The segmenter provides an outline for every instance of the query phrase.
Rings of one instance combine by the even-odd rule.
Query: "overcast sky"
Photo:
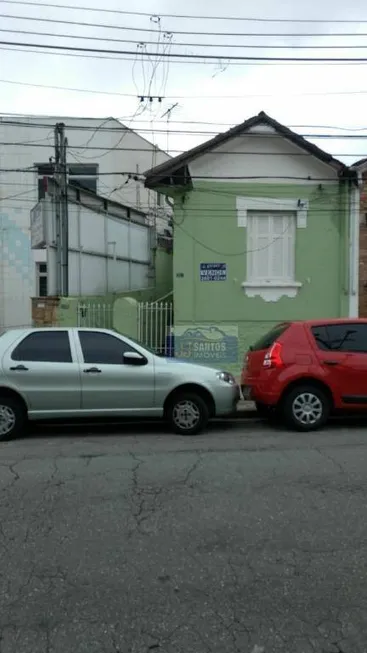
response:
[[[182,151],[210,138],[210,134],[188,134],[183,131],[224,131],[226,125],[236,124],[263,110],[287,126],[311,126],[295,129],[301,133],[367,134],[367,63],[341,65],[313,64],[280,65],[272,63],[230,62],[224,56],[341,57],[367,57],[367,0],[310,0],[306,3],[284,0],[280,3],[266,0],[246,4],[241,0],[189,0],[179,4],[161,0],[136,0],[130,3],[108,0],[101,5],[105,9],[128,9],[154,14],[175,13],[250,17],[325,20],[329,22],[299,23],[295,22],[277,23],[163,18],[152,21],[150,16],[130,16],[77,9],[61,9],[10,4],[0,0],[0,40],[27,43],[46,43],[131,51],[136,55],[129,58],[77,56],[9,50],[9,46],[0,46],[1,113],[24,113],[75,116],[118,117],[135,129],[154,127],[154,131],[143,135],[165,149]],[[319,146],[349,163],[367,154],[367,139],[349,139],[317,140]],[[158,58],[162,52],[217,55],[218,59],[207,63]],[[193,32],[277,33],[283,36],[207,36]],[[136,96],[148,94],[150,83],[150,94],[164,96],[161,104],[155,101],[145,109]],[[19,83],[93,90],[107,94],[88,93],[25,86]],[[55,20],[75,21],[76,25],[4,17],[4,14]],[[138,43],[154,42],[143,47],[158,54],[154,58],[142,60]],[[100,0],[74,0],[74,6],[101,7]],[[171,113],[169,138],[166,132],[168,119],[162,115],[177,102]],[[255,45],[290,46],[286,49],[237,47]],[[115,28],[85,26],[87,22],[108,25]],[[71,4],[72,0],[49,0],[56,4]],[[101,40],[96,39],[125,39],[136,43]],[[365,23],[330,22],[355,19]],[[326,130],[326,125],[351,131]],[[188,31],[188,35],[177,35],[175,30]],[[340,46],[335,49],[320,48],[327,45]],[[316,49],[298,49],[301,44]],[[351,36],[329,36],[348,32]],[[70,36],[92,37],[92,40],[76,38]],[[116,26],[138,28],[129,31]],[[303,33],[311,36],[284,36]],[[41,36],[22,32],[41,32]],[[177,43],[194,44],[181,47]],[[215,124],[200,125],[201,121]]]

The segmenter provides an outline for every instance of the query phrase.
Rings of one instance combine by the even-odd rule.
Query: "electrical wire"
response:
[[[33,45],[31,50],[20,43],[21,47],[5,47],[0,45],[0,50],[15,52],[53,56],[60,56],[87,59],[93,59],[113,61],[131,61],[131,57],[102,55],[103,54],[81,54],[77,52],[70,52],[46,50],[36,50],[32,48],[42,48],[42,45]],[[231,67],[258,66],[286,66],[288,67],[297,66],[311,67],[319,65],[319,60],[315,59],[304,61],[299,58],[291,61],[285,60],[257,61],[235,61],[231,62]],[[365,61],[357,61],[351,60],[343,61],[331,60],[323,62],[323,66],[335,66],[339,67],[344,66],[353,67],[366,65]],[[207,60],[204,55],[198,55],[198,59],[190,60],[190,65],[200,65],[213,66],[213,59]],[[176,64],[188,64],[187,60],[183,59],[175,58],[169,63]],[[227,57],[219,58],[219,62]]]
[[[280,234],[264,246],[249,250],[249,249],[244,250],[235,253],[231,252],[225,252],[215,249],[198,239],[190,233],[183,227],[181,223],[176,223],[173,219],[173,224],[179,228],[186,235],[194,242],[213,254],[220,256],[230,257],[234,257],[243,256],[247,254],[265,250],[270,248],[277,241],[282,239],[285,234],[289,231],[289,226]]]
[[[272,175],[232,176],[218,175],[220,176],[212,175],[191,175],[191,179],[206,180],[228,180],[232,181],[243,180],[288,180],[314,182],[327,182],[334,181],[327,177],[314,177],[310,175],[306,177],[287,175],[289,176],[281,175]],[[143,182],[144,180],[143,175],[137,175],[135,171],[126,171],[116,170],[118,171],[100,172],[99,171],[98,176],[125,175],[133,178],[141,176]],[[33,166],[26,168],[0,168],[0,173],[11,172],[37,172],[38,170],[37,166]]]
[[[290,152],[285,155],[283,152],[249,151],[227,151],[222,150],[218,151],[210,151],[205,153],[206,156],[216,156],[229,155],[237,156],[241,155],[264,156],[285,156],[311,158],[315,156],[309,152]],[[144,148],[124,147],[112,146],[108,148],[100,146],[81,146],[68,144],[68,151],[75,149],[78,153],[80,149],[85,150],[102,151],[107,154],[114,151],[135,152],[142,152],[151,153],[156,147],[153,143],[151,148]],[[8,145],[12,147],[24,145],[26,147],[31,147],[34,143],[39,147],[43,147],[48,148],[53,147],[53,143],[47,144],[38,144],[37,141],[32,142],[24,141],[16,142],[4,141],[0,141],[0,146],[6,146]],[[333,157],[340,156],[345,156],[349,157],[360,156],[361,152],[347,153],[343,152],[341,153],[333,153]],[[171,150],[171,153],[177,155],[184,154],[187,150]],[[2,151],[2,155],[13,155],[12,152]],[[95,155],[97,158],[102,155]],[[85,158],[94,158],[92,157],[82,157]]]
[[[176,30],[166,30],[167,33],[172,34],[203,36],[240,36],[238,37],[260,36],[267,37],[273,35],[263,32],[258,34],[238,32],[199,32],[192,30],[186,31]],[[56,23],[60,25],[75,25],[80,27],[80,22],[76,21],[57,18],[40,18],[36,16],[22,16],[11,14],[0,14],[0,18],[10,18],[14,20],[34,21],[44,23]],[[88,23],[83,21],[83,27],[94,27],[108,29],[123,30],[129,32],[151,32],[151,29],[144,27],[135,27],[123,25],[114,25],[103,23]],[[314,32],[311,34],[283,34],[277,33],[276,36],[280,37],[289,36],[296,37],[301,35],[317,37],[321,35]],[[356,33],[349,34],[343,33],[343,36],[355,36]],[[336,34],[330,33],[326,36],[340,36],[341,34]],[[358,36],[362,36],[360,33]],[[340,21],[344,23],[345,21]]]
[[[318,24],[322,23],[347,24],[356,24],[367,23],[367,19],[321,19],[273,18],[253,17],[235,16],[201,15],[159,13],[159,17],[164,18],[206,20],[235,21],[269,23],[313,23]],[[147,17],[158,16],[157,14],[153,14],[148,12],[132,11],[84,6],[80,6],[37,2],[37,3],[26,0],[2,0],[3,4],[24,5],[38,7],[45,7],[83,11],[88,11],[102,13],[110,13],[124,15],[131,15]]]
[[[3,197],[0,198],[0,202],[2,202],[5,200],[15,199],[25,195],[27,194],[34,193],[35,188],[33,187],[32,189],[24,191],[21,192],[16,194]]]
[[[202,43],[178,42],[171,40],[171,45],[179,47],[191,47],[214,48],[241,49],[290,50],[343,50],[364,49],[367,47],[367,43],[363,44],[341,45],[336,44],[328,45],[297,45],[291,44],[287,45],[267,44],[251,44],[247,43],[243,44],[233,43]],[[20,34],[31,36],[39,36],[50,37],[60,39],[86,40],[119,43],[128,43],[134,45],[156,45],[156,41],[141,41],[126,39],[69,34],[65,34],[14,29],[10,29],[1,27],[0,32]]]
[[[367,134],[344,134],[307,133],[299,135],[303,138],[316,139],[338,139],[342,140],[349,139],[363,139],[367,138]],[[23,122],[20,120],[8,120],[0,117],[0,125],[32,127],[46,128],[50,130],[50,124],[34,122]],[[187,130],[173,129],[170,133],[181,135],[206,135],[217,136],[219,131],[205,130]],[[73,125],[65,123],[65,127],[71,131],[95,131],[95,127]],[[246,132],[242,135],[247,138],[269,138],[269,134],[265,134],[252,132]],[[124,128],[127,132],[131,131],[122,124],[120,128],[106,128],[106,131],[114,131],[119,133]],[[150,133],[152,129],[146,128],[139,128],[136,133]],[[276,139],[284,139],[284,136],[280,134],[270,134],[271,138]],[[167,129],[155,129],[156,132],[166,134]],[[50,116],[49,118],[53,120],[57,118]],[[360,131],[366,131],[367,128],[364,128]],[[79,119],[74,117],[68,117],[74,119]],[[40,116],[45,119],[47,116]],[[91,120],[96,120],[96,118],[91,118]],[[118,119],[112,119],[118,122]],[[223,134],[226,132],[219,132]],[[330,129],[334,129],[332,126]]]
[[[288,126],[293,129],[324,129],[348,131],[367,131],[367,127],[347,127],[336,125],[314,125],[297,124]],[[29,117],[47,119],[54,121],[59,120],[59,117],[44,114],[38,115],[33,115],[29,116],[28,114],[10,112],[6,113],[0,112],[0,125],[2,118],[8,119],[11,117],[19,119],[24,118],[28,120]],[[188,120],[176,121],[172,120],[171,123],[180,124],[188,124],[213,125],[218,126],[233,127],[235,123],[219,123],[211,121],[202,121]],[[99,120],[95,117],[85,117],[65,116],[64,120],[70,119],[77,120]],[[221,96],[197,96],[198,99],[215,99]],[[110,128],[103,128],[107,131],[120,131],[122,126]],[[114,117],[113,120],[118,123],[127,117]],[[75,125],[69,125],[68,129],[80,129]],[[136,120],[137,123],[145,123],[150,122],[147,120]],[[235,99],[248,96],[231,96]],[[94,128],[86,126],[84,129],[93,130]],[[51,125],[41,124],[43,128]],[[160,121],[155,121],[167,124],[165,120]],[[32,123],[32,126],[38,125],[40,123]],[[19,123],[20,124],[29,124],[27,123]],[[196,96],[191,97],[196,98]]]
[[[229,55],[227,54],[220,57],[226,61],[246,61],[250,62],[255,61],[278,62],[315,62],[319,63],[328,62],[352,62],[367,63],[367,57],[289,57],[267,56],[259,56]],[[0,41],[0,45],[11,46],[18,46],[32,49],[39,47],[49,50],[71,51],[75,52],[122,55],[135,56],[136,52],[127,50],[114,50],[106,48],[101,49],[89,47],[49,44],[39,44],[5,41]],[[217,61],[219,56],[210,54],[172,53],[161,53],[160,56],[165,57],[179,58],[187,60],[191,60],[204,59]],[[154,57],[155,53],[144,50],[142,50],[142,56],[149,57]],[[38,19],[42,21],[48,19]]]
[[[234,206],[232,209],[218,209],[213,211],[208,209],[200,211],[195,209],[189,210],[187,215],[191,217],[201,213],[200,218],[209,220],[217,219],[223,219],[223,216],[231,217],[236,214],[236,210]],[[136,207],[136,205],[127,202],[127,200],[118,201],[103,194],[99,194],[98,198],[106,199],[112,202],[119,203],[140,213],[147,213],[153,209],[146,204],[142,204],[140,208]],[[340,215],[345,216],[345,210],[332,207],[326,209],[322,208],[317,208],[317,214],[333,216]],[[35,192],[35,199],[21,198],[17,198],[12,201],[21,203],[28,204],[33,206],[39,202],[37,192]],[[1,209],[20,209],[19,205],[3,205],[0,198],[0,205]],[[172,219],[172,215],[167,213],[168,219]],[[29,206],[25,206],[25,210],[29,210]],[[79,190],[84,190],[81,186]],[[180,226],[179,222],[176,226]]]
[[[139,98],[148,96],[147,92],[141,93],[126,93],[107,91],[103,91],[95,89],[88,89],[50,85],[40,84],[20,81],[0,79],[0,83],[12,85],[67,91],[83,93],[123,97]],[[270,94],[248,94],[233,96],[215,96],[211,95],[205,96],[186,96],[166,95],[163,93],[159,96],[165,99],[177,99],[191,100],[204,99],[225,99],[227,100],[253,98],[266,98],[275,97],[276,93]],[[353,91],[333,91],[315,92],[287,93],[284,95],[287,97],[301,97],[316,96],[320,97],[329,96],[358,95],[367,95],[367,90],[355,90]],[[222,123],[191,121],[175,121],[170,120],[170,124],[183,124],[187,123],[196,124],[214,124],[224,126],[233,126],[233,123]],[[134,120],[134,122],[149,122],[147,121],[140,121]]]

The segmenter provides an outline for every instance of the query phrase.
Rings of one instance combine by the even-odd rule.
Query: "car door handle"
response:
[[[101,373],[101,370],[99,368],[95,367],[90,367],[92,368],[85,369],[83,370],[85,374],[86,373]]]
[[[339,364],[339,362],[338,361],[330,360],[326,360],[325,362],[324,360],[324,364],[330,366],[335,366]]]
[[[13,371],[29,371],[29,368],[28,368],[23,365],[18,365],[14,367],[10,367],[10,370]]]

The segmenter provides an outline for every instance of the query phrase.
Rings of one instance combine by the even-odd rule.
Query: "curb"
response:
[[[256,410],[248,409],[240,409],[235,412],[231,417],[233,419],[260,419],[260,417],[257,411]]]
[[[256,410],[250,409],[240,409],[225,416],[218,416],[214,418],[215,420],[226,421],[237,421],[241,420],[248,421],[252,420],[261,421],[261,418]]]

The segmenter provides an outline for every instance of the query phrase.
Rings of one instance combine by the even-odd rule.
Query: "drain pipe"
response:
[[[358,286],[359,282],[359,234],[360,212],[360,190],[362,183],[362,176],[361,172],[357,171],[357,185],[351,181],[349,187],[349,268],[348,291],[348,317],[358,317],[359,311],[359,290]]]

